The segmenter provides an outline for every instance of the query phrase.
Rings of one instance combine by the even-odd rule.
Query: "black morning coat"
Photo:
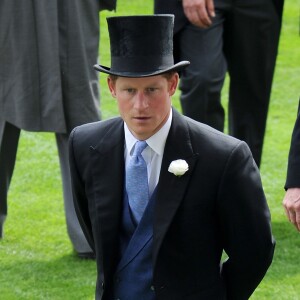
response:
[[[248,299],[263,278],[272,260],[275,243],[271,233],[270,214],[263,190],[259,172],[248,147],[245,143],[181,115],[173,109],[172,123],[166,143],[163,157],[154,210],[153,239],[153,284],[157,300],[185,300]],[[124,183],[124,135],[123,120],[118,117],[112,119],[80,126],[73,131],[70,137],[70,156],[75,206],[81,224],[89,242],[96,253],[98,274],[96,293],[96,299],[107,299],[107,292],[111,289],[114,273],[119,260],[119,233],[123,199]],[[185,159],[190,169],[183,175],[178,177],[168,171],[169,164],[176,159]],[[220,263],[223,250],[228,254],[226,262]]]

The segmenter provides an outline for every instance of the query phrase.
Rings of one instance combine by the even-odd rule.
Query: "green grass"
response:
[[[15,171],[9,195],[9,214],[5,228],[5,237],[0,243],[0,299],[6,300],[25,299],[94,299],[96,270],[94,262],[78,260],[73,254],[71,245],[67,236],[64,216],[60,176],[57,152],[54,135],[49,133],[36,133],[22,132]],[[300,71],[299,4],[296,0],[287,0],[285,6],[282,31],[270,106],[261,170],[263,184],[272,215],[272,226],[277,243],[274,261],[265,278],[251,298],[259,300],[265,299],[294,300],[300,299],[300,235],[287,221],[281,204],[284,193],[283,187],[285,179],[288,151],[299,98]],[[105,17],[111,15],[148,14],[152,13],[152,1],[136,0],[119,1],[117,13],[101,12],[101,37],[100,56],[101,64],[109,66],[109,44]],[[103,118],[107,118],[118,114],[115,102],[106,89],[106,76],[101,75],[101,106]],[[223,89],[223,102],[226,107],[227,99],[228,81]],[[173,105],[180,109],[178,98],[179,93],[175,94]]]

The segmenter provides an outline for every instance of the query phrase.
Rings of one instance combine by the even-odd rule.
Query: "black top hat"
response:
[[[163,14],[161,15],[150,15],[132,16],[110,17],[107,18],[110,39],[111,59],[111,68],[99,65],[94,65],[95,70],[109,74],[126,77],[144,77],[157,75],[172,71],[178,71],[190,64],[188,61],[182,61],[174,64],[173,51],[173,35],[174,15]]]

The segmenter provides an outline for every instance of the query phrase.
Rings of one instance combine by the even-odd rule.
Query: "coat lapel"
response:
[[[157,188],[157,196],[154,213],[154,246],[153,253],[154,263],[155,263],[160,246],[167,231],[179,207],[181,202],[183,199],[199,155],[193,152],[192,146],[187,123],[185,119],[177,112],[173,109],[173,118],[170,130],[166,143],[161,169],[159,182]],[[188,163],[189,169],[183,176],[176,176],[168,171],[169,166],[172,160],[183,159]]]
[[[92,216],[97,222],[96,234],[100,235],[98,238],[102,249],[97,249],[102,255],[102,260],[104,272],[111,275],[116,266],[119,259],[118,255],[119,239],[119,229],[121,217],[124,182],[124,137],[123,122],[120,118],[118,121],[113,123],[101,138],[96,146],[91,148],[92,176],[93,180],[92,185],[93,185],[94,203],[95,206],[93,211],[96,215]]]

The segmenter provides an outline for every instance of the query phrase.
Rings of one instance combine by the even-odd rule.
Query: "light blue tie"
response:
[[[148,202],[149,198],[148,178],[147,171],[147,166],[145,161],[141,154],[146,147],[147,147],[147,143],[144,141],[139,141],[135,143],[135,148],[126,170],[126,188],[130,207],[134,217],[138,224],[143,214]]]

